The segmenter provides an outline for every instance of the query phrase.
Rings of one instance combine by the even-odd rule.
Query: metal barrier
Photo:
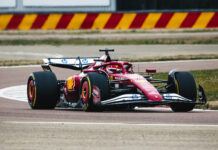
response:
[[[13,13],[15,14],[20,13],[63,13],[82,12],[112,12],[116,11],[116,0],[67,0],[0,0],[0,13],[6,13],[4,14]]]
[[[218,28],[218,12],[175,12],[173,13],[58,13],[52,14],[54,13],[48,14],[0,14],[0,30],[21,30],[40,29],[44,30],[57,29],[66,29],[70,30],[77,29],[94,29],[92,30],[101,29],[146,29],[163,28],[167,29],[190,28],[196,28],[200,29],[209,28]]]

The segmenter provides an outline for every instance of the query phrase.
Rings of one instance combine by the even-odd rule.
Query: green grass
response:
[[[192,72],[196,80],[197,84],[201,84],[204,88],[208,99],[208,101],[213,101],[218,100],[218,70],[204,70],[200,71],[194,71]]]
[[[218,101],[218,69],[214,70],[210,70],[194,71],[190,71],[193,75],[196,81],[197,86],[199,84],[203,86],[204,87],[208,102],[209,101]],[[168,74],[169,73],[158,73],[154,75],[154,78],[162,79],[167,80]]]
[[[9,66],[24,65],[32,65],[43,64],[43,61],[41,60],[0,60],[0,66]]]
[[[105,45],[128,45],[132,44],[136,45],[151,44],[218,44],[218,37],[198,37],[194,38],[170,38],[150,39],[79,39],[81,38],[73,39],[64,39],[66,40],[60,39],[54,39],[34,40],[17,40],[19,39],[13,40],[0,40],[0,45],[58,45]]]
[[[135,58],[122,58],[118,59],[121,61],[136,62],[142,62],[159,61],[164,61],[181,60],[192,60],[209,59],[218,59],[218,54],[201,54],[197,55],[179,55],[173,56],[157,57],[153,57]],[[0,60],[0,66],[8,66],[25,65],[34,65],[41,64],[44,62],[41,60]]]
[[[196,55],[184,55],[168,56],[155,57],[151,57],[135,58],[122,58],[119,60],[123,61],[136,62],[142,62],[157,61],[164,61],[179,60],[192,60],[207,59],[218,59],[218,54],[200,54]]]

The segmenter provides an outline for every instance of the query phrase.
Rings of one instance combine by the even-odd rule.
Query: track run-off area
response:
[[[67,109],[43,110],[32,110],[26,101],[25,92],[25,86],[28,75],[32,72],[41,70],[40,66],[21,66],[19,67],[0,67],[0,76],[1,77],[0,86],[0,145],[2,149],[30,149],[45,149],[102,149],[143,149],[147,148],[152,149],[213,149],[218,146],[218,111],[214,111],[195,109],[194,111],[186,113],[174,113],[168,108],[138,108],[134,111],[126,112],[113,111],[99,112],[84,112],[79,110]],[[165,71],[168,71],[169,66],[174,67],[174,65],[189,63],[202,67],[203,60],[197,60],[193,61],[163,62],[150,62],[145,64],[154,67],[158,66],[163,69],[166,65]],[[59,79],[64,79],[76,72],[72,72],[72,70],[53,68]],[[204,60],[208,63],[207,66],[217,66],[218,60]],[[184,68],[184,70],[193,70],[190,68]],[[15,101],[20,98],[22,101]],[[186,65],[190,67],[194,65]],[[5,98],[5,95],[10,96]]]
[[[186,113],[173,113],[170,109],[165,107],[149,108],[138,108],[134,111],[125,111],[84,112],[79,110],[69,109],[39,110],[32,110],[26,101],[26,85],[29,74],[33,72],[42,70],[38,64],[33,66],[22,66],[0,67],[0,146],[2,150],[9,149],[74,149],[105,150],[114,149],[118,150],[125,149],[161,149],[196,149],[200,150],[207,149],[217,149],[218,145],[218,111],[212,110],[208,110],[194,109],[194,111]],[[156,68],[158,72],[168,72],[172,69],[176,69],[180,71],[218,69],[218,59],[212,59],[210,60],[167,61],[158,62],[134,63],[134,72],[143,72],[147,68]],[[50,46],[40,46],[38,55],[33,56],[31,50],[35,51],[38,47],[32,46],[4,46],[0,48],[1,58],[13,57],[21,59],[32,56],[34,60],[49,56],[60,57],[59,49],[63,48],[62,56],[68,56],[72,51],[70,46],[60,46],[59,48]],[[174,55],[190,53],[192,54],[199,53],[217,53],[217,45],[209,45],[209,49],[206,45],[200,45],[193,46],[189,45],[183,46],[176,45],[168,47],[164,45],[153,46],[149,46],[145,48],[148,52],[151,48],[158,50],[148,53],[149,56],[156,56],[164,50],[168,50],[166,54]],[[66,69],[51,68],[56,74],[58,79],[64,79],[78,72]],[[124,52],[125,48],[129,49],[134,47],[128,46],[124,47],[116,46],[114,56],[116,56],[116,49],[121,48],[117,55],[127,56],[135,53],[128,52]],[[80,52],[81,46],[75,46],[75,56],[82,54],[85,55],[85,47]],[[97,46],[90,46],[90,51],[94,53],[98,54]],[[139,46],[137,54],[145,53],[144,48]],[[30,50],[26,55],[19,54],[16,49],[21,49],[24,53]],[[186,49],[177,54],[171,53],[177,49],[182,49]],[[54,52],[43,50],[42,48],[47,49],[52,48]],[[5,53],[9,47],[11,55]],[[203,51],[208,48],[208,51]]]

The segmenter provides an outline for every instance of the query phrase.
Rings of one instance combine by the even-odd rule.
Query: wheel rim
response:
[[[100,96],[100,91],[98,87],[94,86],[93,87],[93,102],[98,103],[96,102],[100,102],[101,97]]]
[[[81,92],[82,96],[82,101],[84,104],[87,103],[88,99],[88,95],[89,91],[88,83],[86,80],[83,84],[82,89],[82,94]]]
[[[29,83],[28,89],[28,93],[29,99],[32,103],[35,95],[35,85],[33,80],[32,79]]]

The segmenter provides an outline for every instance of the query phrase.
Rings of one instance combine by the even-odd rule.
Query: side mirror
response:
[[[146,71],[146,73],[150,74],[149,73],[153,74],[156,73],[156,69],[148,69],[144,70]]]
[[[154,74],[155,72],[156,74],[156,69],[146,69],[146,73],[148,73],[148,74],[152,79],[152,77]]]

